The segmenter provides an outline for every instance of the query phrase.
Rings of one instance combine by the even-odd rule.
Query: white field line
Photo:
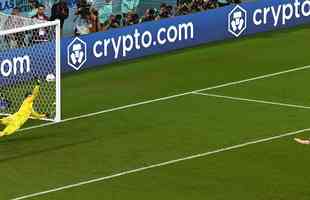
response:
[[[298,105],[282,103],[269,101],[261,100],[250,99],[237,97],[228,96],[213,94],[209,93],[193,92],[193,94],[206,96],[211,97],[221,98],[233,100],[240,101],[252,102],[257,103],[273,105],[280,106],[295,108],[306,109],[310,109],[310,107],[308,106]]]
[[[218,85],[196,90],[191,91],[174,95],[155,99],[145,101],[137,103],[127,105],[113,108],[100,111],[96,112],[77,116],[64,119],[57,123],[62,123],[75,120],[80,119],[86,118],[102,114],[116,111],[120,110],[124,110],[130,108],[157,102],[171,99],[187,95],[194,93],[206,91],[230,86],[248,82],[256,80],[264,79],[266,78],[273,77],[284,74],[297,71],[308,69],[310,68],[310,65],[307,66],[299,67],[274,73],[254,77],[242,80],[230,82],[223,84]],[[29,127],[18,130],[20,131],[24,131],[52,125],[57,124],[56,122],[49,122],[51,123],[47,123],[39,125]]]
[[[107,176],[105,176],[98,178],[88,180],[72,184],[59,187],[48,190],[21,196],[11,199],[12,200],[17,200],[28,199],[34,197],[41,196],[46,194],[64,190],[81,186],[93,183],[107,180],[126,175],[136,173],[147,170],[151,169],[165,166],[188,160],[204,157],[219,153],[233,150],[259,143],[261,143],[277,139],[289,136],[291,136],[308,131],[310,131],[310,127],[306,129],[298,130],[293,132],[289,132],[279,135],[262,139],[260,139],[240,144],[222,148],[204,153],[196,154],[180,158],[168,161],[150,165],[131,170],[125,171]]]

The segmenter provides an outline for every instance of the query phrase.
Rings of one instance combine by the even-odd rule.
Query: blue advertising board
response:
[[[55,69],[56,63],[55,56],[56,58],[55,46],[55,42],[47,42],[40,44],[35,44],[29,47],[19,48],[14,48],[4,51],[0,51],[0,86],[7,85],[15,85],[22,82],[26,82],[33,79],[38,78],[44,79],[47,75],[51,73],[55,74]]]
[[[238,5],[233,5],[199,13],[140,24],[118,29],[113,29],[107,32],[101,32],[75,38],[64,38],[62,41],[62,71],[66,72],[71,71],[90,68],[95,66],[102,65],[117,61],[126,60],[188,47],[215,41],[236,38],[260,32],[264,32],[282,28],[286,28],[296,26],[301,24],[310,23],[310,0],[284,0],[280,1],[276,0],[263,0],[256,2],[249,2]]]

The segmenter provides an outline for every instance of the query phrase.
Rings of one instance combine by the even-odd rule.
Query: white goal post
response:
[[[36,83],[36,80],[39,79],[41,83],[39,96],[34,103],[34,110],[40,113],[48,113],[48,117],[44,120],[57,122],[61,121],[61,91],[60,44],[60,21],[44,21],[13,15],[8,15],[0,13],[0,115],[9,115],[17,112],[26,94],[32,91]]]

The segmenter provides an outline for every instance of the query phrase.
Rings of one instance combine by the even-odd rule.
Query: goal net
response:
[[[41,79],[41,84],[39,97],[34,101],[34,109],[36,112],[49,114],[46,120],[53,121],[60,121],[61,117],[60,108],[61,104],[60,97],[60,26],[58,21],[43,21],[11,15],[7,15],[0,13],[0,115],[9,115],[17,112],[27,93],[31,92],[35,85],[37,79]]]

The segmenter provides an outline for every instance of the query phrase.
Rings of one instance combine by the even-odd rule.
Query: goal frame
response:
[[[58,20],[54,20],[56,21],[52,21],[40,22],[40,23],[12,29],[4,30],[0,30],[0,36],[3,36],[8,34],[12,34],[20,32],[30,31],[31,30],[43,28],[51,26],[55,26],[55,48],[55,52],[56,58],[55,56],[56,62],[55,60],[56,66],[56,95],[56,111],[55,118],[53,119],[41,119],[47,121],[60,122],[61,120],[61,45],[61,36],[60,21]],[[9,115],[7,114],[0,114],[1,115]]]

